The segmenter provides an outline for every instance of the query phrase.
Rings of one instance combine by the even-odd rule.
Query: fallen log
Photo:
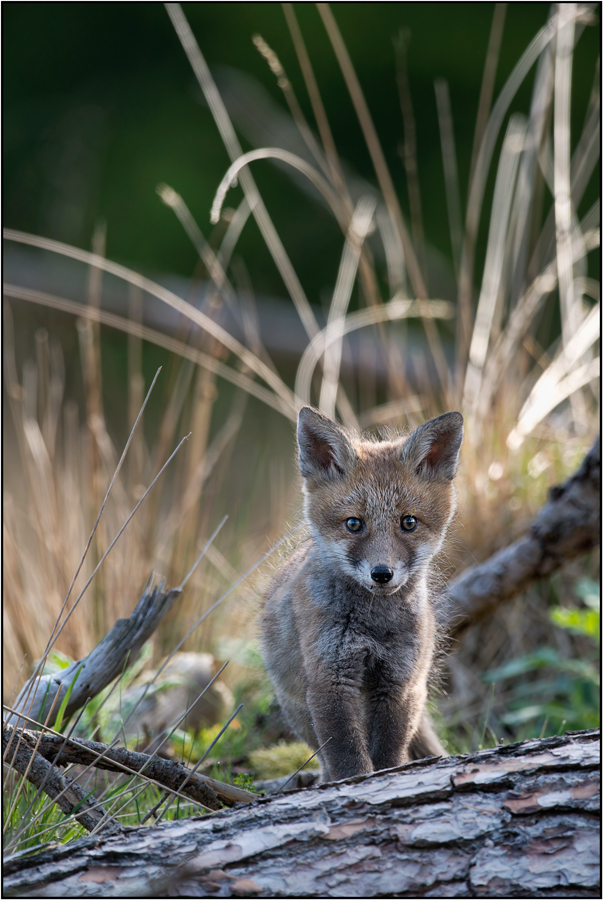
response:
[[[4,897],[54,897],[384,897],[600,897],[599,836],[600,735],[598,730],[525,742],[463,756],[419,761],[394,769],[258,800],[251,804],[194,819],[127,830],[123,835],[89,837],[30,856],[7,860],[4,871]]]

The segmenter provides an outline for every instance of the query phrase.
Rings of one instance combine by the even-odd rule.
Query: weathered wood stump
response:
[[[9,860],[5,866],[4,896],[51,897],[501,897],[600,897],[599,850],[600,734],[597,730],[511,745],[464,756],[425,760],[387,771],[263,799],[247,805],[194,819],[127,830],[123,835],[87,838],[28,857]]]

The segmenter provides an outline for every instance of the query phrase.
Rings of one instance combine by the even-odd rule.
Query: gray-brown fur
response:
[[[294,732],[315,749],[325,744],[320,754],[325,778],[336,779],[399,765],[411,758],[445,754],[426,713],[427,685],[436,646],[436,623],[428,588],[431,559],[440,548],[455,505],[453,482],[463,433],[462,416],[452,412],[423,424],[408,439],[374,442],[352,435],[310,407],[303,407],[298,418],[299,467],[304,478],[305,514],[311,535],[278,570],[268,592],[261,625],[264,659],[286,720]],[[417,520],[413,531],[405,531],[400,521],[408,515]],[[345,523],[359,519],[363,530],[352,534]]]

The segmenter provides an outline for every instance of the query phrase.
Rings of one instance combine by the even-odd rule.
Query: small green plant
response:
[[[590,653],[591,658],[567,659],[556,648],[547,646],[511,660],[483,676],[484,680],[493,684],[510,679],[526,679],[514,685],[508,710],[498,718],[503,725],[519,732],[518,737],[559,733],[565,729],[578,730],[596,727],[600,724],[600,676],[595,665],[595,653]],[[598,645],[600,641],[600,586],[590,579],[583,579],[575,586],[575,592],[587,608],[555,606],[549,610],[550,621],[556,626],[576,634],[584,635]],[[541,677],[524,677],[540,673]]]
[[[584,634],[600,644],[600,585],[593,581],[585,578],[576,584],[576,592],[588,609],[554,607],[550,612],[550,618],[554,624],[578,634]]]
[[[235,785],[244,789],[258,794],[263,793],[254,786],[254,781],[253,777],[250,773],[242,772],[236,775],[233,782]]]
[[[250,764],[259,780],[278,778],[291,774],[304,765],[313,754],[313,750],[306,744],[302,742],[291,742],[282,741],[271,747],[261,747],[249,754]],[[307,769],[319,769],[319,763],[316,756],[307,763]]]

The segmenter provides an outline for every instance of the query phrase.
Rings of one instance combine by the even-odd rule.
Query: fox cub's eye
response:
[[[417,520],[413,515],[408,515],[401,518],[401,526],[402,530],[409,532],[415,530],[417,526]]]
[[[345,525],[348,531],[355,533],[362,531],[363,527],[363,523],[361,519],[355,517],[351,517],[345,520]]]

